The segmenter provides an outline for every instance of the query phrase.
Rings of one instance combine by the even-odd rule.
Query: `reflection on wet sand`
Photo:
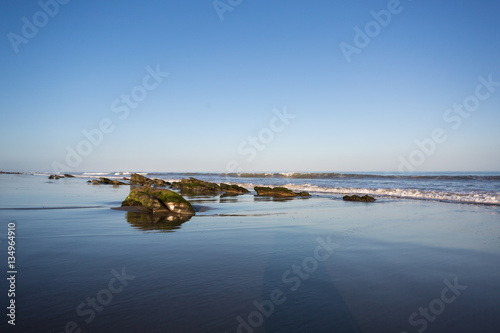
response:
[[[143,212],[127,212],[126,217],[127,221],[135,228],[148,231],[155,230],[165,232],[172,232],[180,228],[182,224],[190,220],[191,216],[171,214],[155,214]]]

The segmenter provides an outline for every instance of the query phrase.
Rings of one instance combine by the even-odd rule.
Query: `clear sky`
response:
[[[245,0],[147,1],[94,1],[43,0],[38,1],[0,1],[1,28],[0,171],[50,171],[61,167],[71,171],[361,171],[500,171],[500,1],[407,0],[401,1],[332,0],[302,1]]]

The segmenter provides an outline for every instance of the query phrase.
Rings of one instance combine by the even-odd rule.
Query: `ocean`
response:
[[[75,178],[47,179],[47,174],[0,174],[0,258],[5,277],[0,281],[3,309],[0,331],[29,333],[140,332],[211,332],[262,333],[319,332],[366,333],[499,332],[500,235],[499,176],[494,173],[397,175],[366,173],[331,173],[297,174],[275,173],[230,175],[211,173],[143,173],[147,176],[173,180],[188,177],[242,184],[250,189],[255,185],[280,185],[311,191],[312,197],[279,200],[247,194],[238,196],[185,196],[197,210],[196,215],[185,221],[154,220],[148,215],[117,210],[130,191],[130,186],[90,185],[86,180],[97,177],[121,178],[131,174],[127,172],[75,173]],[[378,199],[373,203],[345,202],[341,196],[347,193],[371,193]],[[16,302],[14,309],[7,309],[12,299]]]
[[[340,172],[336,173],[328,172],[299,173],[295,172],[241,173],[187,173],[139,172],[140,174],[153,178],[159,178],[169,181],[178,181],[182,178],[194,177],[207,181],[219,183],[223,182],[237,184],[251,190],[255,186],[285,186],[296,191],[308,191],[316,195],[323,196],[338,197],[342,195],[365,194],[387,199],[403,199],[436,200],[445,202],[460,203],[500,205],[500,172],[443,172],[395,173],[386,173],[366,172],[360,173]],[[118,179],[124,177],[130,177],[131,172],[85,172],[74,174],[80,177],[87,178],[104,177]],[[35,173],[47,176],[50,173]]]

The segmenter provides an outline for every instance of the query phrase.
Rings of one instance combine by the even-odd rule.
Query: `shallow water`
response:
[[[153,178],[160,178],[170,181],[178,181],[182,178],[194,177],[217,183],[223,182],[236,184],[251,189],[255,186],[285,186],[296,191],[307,191],[330,198],[340,198],[347,194],[366,194],[389,198],[400,198],[458,203],[467,203],[493,205],[500,206],[500,172],[433,172],[395,173],[384,172],[346,173],[317,172],[313,173],[280,172],[258,173],[160,173],[140,173]],[[119,179],[125,176],[130,176],[130,172],[93,172],[91,173],[75,173],[76,177],[89,178],[105,177]]]
[[[429,332],[496,332],[500,327],[498,312],[500,305],[498,280],[500,276],[500,212],[498,207],[402,200],[381,200],[372,204],[346,202],[319,197],[280,201],[260,199],[252,196],[189,198],[195,206],[208,208],[185,222],[152,224],[126,212],[109,209],[119,205],[129,192],[128,186],[116,187],[87,185],[83,179],[62,179],[52,182],[41,176],[0,175],[1,261],[7,263],[6,236],[8,221],[15,221],[17,234],[16,332],[64,332],[66,325],[75,331],[100,332],[239,332],[261,332],[415,332],[419,330]],[[449,290],[449,284],[460,286],[455,294]],[[122,274],[129,277],[121,283],[115,277]],[[5,292],[9,287],[3,280],[0,286]],[[96,297],[95,308],[87,303]],[[420,311],[430,307],[430,311],[424,316]]]

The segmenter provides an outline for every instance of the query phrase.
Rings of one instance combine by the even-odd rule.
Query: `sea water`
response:
[[[500,205],[500,172],[441,172],[393,173],[378,173],[374,172],[356,173],[338,172],[340,173],[324,172],[305,173],[289,172],[243,173],[167,173],[161,172],[151,173],[143,172],[139,174],[154,178],[159,178],[171,181],[178,181],[183,178],[193,177],[217,183],[224,182],[238,184],[251,190],[255,186],[285,186],[297,191],[307,191],[320,195],[329,195],[335,197],[348,194],[365,194],[387,198],[399,198],[480,204]],[[91,172],[87,173],[76,173],[77,177],[90,178],[102,177],[115,178],[130,177],[130,172]]]
[[[14,332],[417,332],[496,332],[500,327],[498,318],[500,263],[500,212],[498,206],[397,198],[381,199],[374,203],[343,202],[337,194],[316,194],[308,199],[274,200],[246,195],[234,197],[209,196],[187,197],[197,208],[204,207],[197,215],[182,223],[155,223],[126,212],[114,210],[128,194],[130,186],[90,185],[83,176],[49,181],[46,176],[18,175],[0,175],[0,260],[7,272],[7,231],[9,222],[16,224],[16,327],[8,327],[6,315],[1,326]],[[305,186],[312,178],[264,177],[232,177],[242,183]],[[495,181],[469,180],[476,186],[475,191],[494,191],[494,185],[476,185]],[[173,180],[191,176],[184,174],[148,175]],[[206,180],[226,179],[224,175],[191,175]],[[3,280],[0,286],[5,298],[9,285]],[[389,179],[370,179],[379,187]],[[332,184],[341,180],[319,179],[314,187],[323,181]],[[353,179],[351,184],[358,182],[366,189],[371,187],[359,179]],[[409,179],[411,187],[423,180]],[[423,178],[430,185],[440,181]],[[106,174],[101,176],[124,177]]]

